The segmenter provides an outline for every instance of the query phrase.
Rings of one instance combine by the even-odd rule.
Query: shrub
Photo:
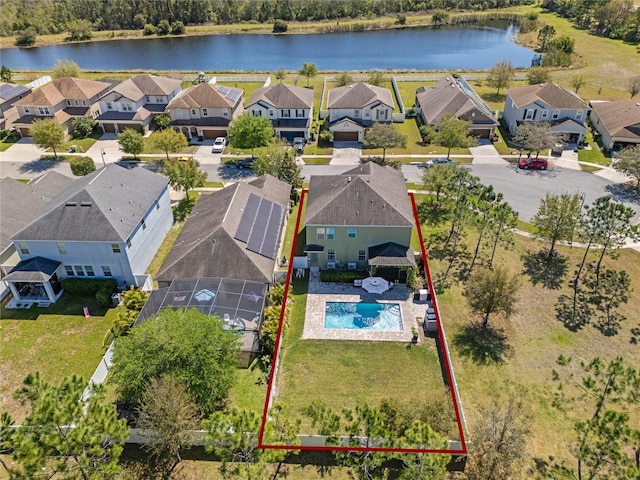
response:
[[[273,33],[283,33],[287,31],[288,29],[288,25],[284,20],[278,19],[274,21],[273,29]]]
[[[358,279],[362,279],[366,278],[369,274],[365,271],[351,270],[323,270],[320,272],[321,282],[348,283],[353,283],[354,280]]]
[[[104,289],[100,289],[102,290],[97,291],[95,295],[96,300],[99,306],[102,307],[108,307],[110,303],[111,291]]]
[[[72,137],[78,139],[87,137],[92,133],[98,124],[97,121],[89,117],[82,117],[72,120]]]
[[[260,332],[260,343],[262,351],[266,354],[271,355],[275,352],[274,351],[277,335],[281,310],[281,305],[274,305],[264,309],[264,320]],[[283,324],[283,331],[285,327]],[[286,315],[285,317],[285,323],[286,321]]]
[[[268,300],[269,305],[282,305],[283,300],[284,296],[285,285],[281,284],[272,287],[267,294]]]
[[[169,20],[162,20],[158,23],[156,31],[159,36],[162,36],[167,35],[170,33],[171,27],[168,21]]]
[[[156,32],[156,27],[153,25],[148,23],[144,25],[143,31],[143,35],[147,36],[154,35]]]
[[[62,282],[64,290],[69,293],[76,294],[88,294],[95,293],[99,290],[104,289],[113,292],[117,286],[116,280],[112,279],[82,278],[65,278]]]
[[[146,302],[148,297],[148,293],[144,291],[140,288],[135,288],[132,285],[128,290],[123,293],[123,303],[126,309],[134,311],[140,311],[143,307]]]
[[[0,140],[4,140],[9,134],[9,130],[5,129],[1,129],[3,130],[0,130]]]
[[[181,21],[176,21],[171,24],[171,34],[176,35],[180,35],[185,33],[186,29],[184,23]]]
[[[36,40],[36,34],[32,31],[24,31],[19,34],[16,39],[15,45],[21,47],[34,45]]]
[[[72,173],[77,176],[84,176],[96,170],[95,164],[92,158],[87,156],[83,156],[81,157],[73,157],[70,161],[70,165]]]
[[[396,24],[403,25],[407,24],[406,23],[406,15],[404,14],[398,14],[396,18]]]

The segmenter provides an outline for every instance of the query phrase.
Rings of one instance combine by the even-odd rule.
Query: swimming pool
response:
[[[396,303],[370,303],[348,302],[326,302],[325,313],[325,329],[340,329],[374,331],[403,331],[403,326],[400,305]]]

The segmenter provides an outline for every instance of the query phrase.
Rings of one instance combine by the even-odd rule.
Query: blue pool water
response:
[[[325,310],[325,329],[342,329],[376,331],[403,331],[401,311],[399,304],[395,303],[367,303],[345,302],[327,302]]]

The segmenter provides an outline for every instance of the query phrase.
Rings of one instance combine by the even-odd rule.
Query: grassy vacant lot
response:
[[[88,381],[104,353],[102,342],[104,335],[111,325],[117,309],[104,309],[97,306],[95,298],[65,294],[57,303],[48,308],[34,308],[22,310],[9,310],[2,307],[0,326],[2,330],[0,337],[0,410],[7,411],[19,422],[27,412],[20,404],[12,399],[13,392],[20,387],[24,378],[29,373],[39,371],[48,382],[59,382],[64,376],[77,375],[82,376]],[[86,319],[81,311],[87,305],[92,316]]]
[[[465,329],[474,317],[462,294],[464,285],[456,281],[437,298],[450,345],[462,402],[470,425],[480,420],[491,400],[512,391],[524,401],[532,418],[530,435],[527,450],[527,468],[533,469],[537,460],[547,461],[550,457],[571,460],[569,450],[574,439],[571,420],[551,407],[553,385],[551,377],[556,358],[561,354],[572,357],[577,362],[599,356],[606,360],[621,354],[630,365],[640,365],[640,349],[637,344],[638,314],[640,310],[640,296],[632,295],[628,304],[618,310],[627,317],[617,335],[605,336],[590,324],[577,331],[571,331],[556,319],[555,308],[559,295],[570,293],[569,278],[584,252],[578,248],[561,247],[559,260],[548,265],[535,254],[546,246],[524,237],[516,237],[515,250],[500,253],[496,264],[506,265],[511,272],[520,276],[521,286],[515,313],[507,320],[497,316],[489,322],[507,336],[504,343],[498,342],[498,348],[504,348],[503,363],[479,364],[471,356],[480,349]],[[640,254],[632,250],[621,250],[618,260],[606,260],[607,268],[628,271],[636,291],[640,282]],[[435,277],[446,269],[446,263],[432,255],[429,262]],[[571,413],[585,413],[579,404]],[[636,408],[631,417],[639,418],[640,409]],[[590,258],[590,262],[597,258],[595,251]],[[525,473],[522,478],[531,478],[530,473]]]

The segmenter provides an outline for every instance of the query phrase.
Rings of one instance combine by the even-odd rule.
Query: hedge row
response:
[[[369,276],[368,272],[364,271],[352,270],[321,270],[320,277],[322,282],[345,283],[353,283],[354,280],[359,279],[363,279]]]
[[[78,278],[65,278],[62,283],[64,290],[69,293],[86,294],[95,294],[96,300],[99,306],[106,307],[110,305],[111,294],[117,289],[117,282],[113,279],[100,279]]]

